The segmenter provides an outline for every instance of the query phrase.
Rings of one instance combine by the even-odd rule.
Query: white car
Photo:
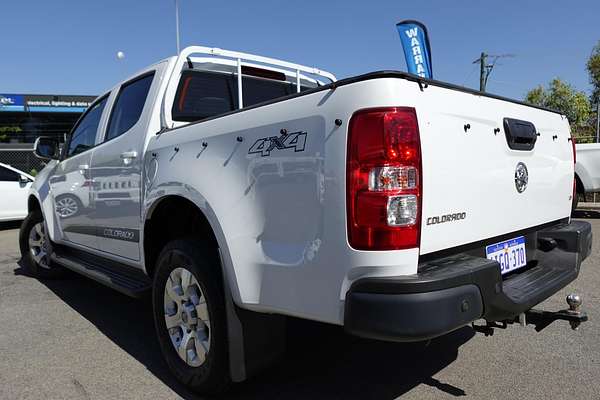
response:
[[[0,221],[22,220],[28,215],[27,205],[27,201],[30,187],[35,177],[8,165],[0,163]]]
[[[580,299],[571,296],[571,311],[541,311],[531,309],[577,278],[583,260],[591,253],[592,234],[589,222],[570,220],[574,173],[574,157],[568,122],[563,115],[516,101],[400,72],[382,71],[341,80],[322,70],[258,56],[214,48],[189,47],[175,57],[156,63],[101,95],[79,119],[59,156],[56,139],[39,138],[35,155],[49,161],[31,189],[29,215],[21,227],[20,244],[24,266],[33,276],[52,276],[67,268],[133,297],[151,291],[156,334],[164,357],[175,378],[203,394],[221,392],[232,382],[240,382],[272,363],[284,350],[285,322],[288,315],[338,325],[353,335],[391,341],[420,341],[440,336],[483,318],[486,322],[473,328],[488,335],[494,328],[517,322],[542,328],[558,318],[577,325],[587,318],[579,311]],[[57,202],[73,195],[94,200],[74,212],[54,212]]]

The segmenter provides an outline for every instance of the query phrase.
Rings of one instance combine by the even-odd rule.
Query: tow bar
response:
[[[572,293],[567,296],[566,301],[569,307],[568,309],[557,311],[555,312],[531,309],[521,314],[513,320],[507,320],[498,322],[492,321],[486,321],[486,325],[477,325],[472,322],[472,328],[477,332],[483,333],[486,336],[492,336],[495,328],[502,329],[506,329],[509,324],[519,323],[522,327],[529,324],[534,325],[536,331],[539,332],[548,326],[553,322],[557,320],[564,320],[569,322],[572,329],[577,330],[582,322],[588,321],[588,317],[586,313],[581,310],[582,300],[581,296]]]

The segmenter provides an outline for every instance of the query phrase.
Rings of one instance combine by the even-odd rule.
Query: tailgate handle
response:
[[[531,150],[534,148],[537,137],[537,131],[534,124],[528,121],[509,118],[504,118],[503,122],[507,143],[510,149],[516,150],[527,151]]]

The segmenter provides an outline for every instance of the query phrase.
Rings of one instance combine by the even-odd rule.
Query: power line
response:
[[[510,54],[492,55],[482,52],[479,58],[473,61],[473,65],[479,63],[480,67],[480,91],[484,92],[486,88],[487,83],[489,76],[497,63],[498,59],[503,58],[512,58],[516,56],[514,54]],[[489,58],[492,62],[487,62]]]

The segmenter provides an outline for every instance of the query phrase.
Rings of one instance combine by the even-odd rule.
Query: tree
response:
[[[590,102],[587,96],[584,92],[575,90],[572,86],[556,77],[550,83],[546,89],[541,85],[526,93],[525,101],[532,104],[553,109],[562,113],[566,116],[570,123],[573,134],[584,141],[590,140],[593,133],[591,124],[592,110]]]
[[[589,59],[588,60],[586,65],[589,75],[590,82],[593,86],[593,90],[590,99],[593,105],[597,105],[600,98],[600,40],[593,49]]]
[[[17,126],[2,126],[4,127],[0,127],[0,142],[5,142],[9,141],[11,132],[12,133],[18,133],[23,132],[21,128]]]

